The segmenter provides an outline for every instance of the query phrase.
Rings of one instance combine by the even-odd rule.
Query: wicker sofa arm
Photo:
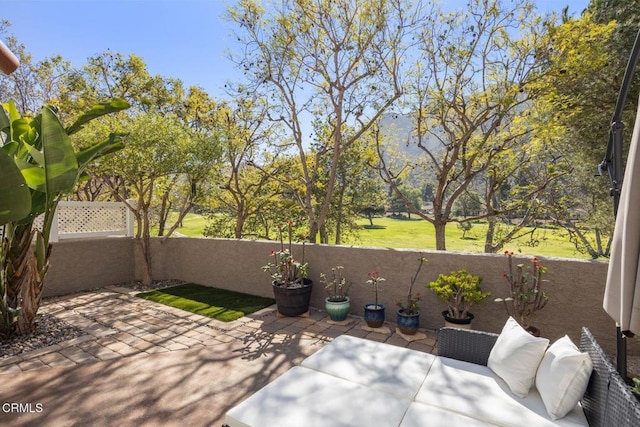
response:
[[[640,404],[613,365],[610,359],[605,353],[587,328],[582,328],[580,347],[581,351],[589,353],[593,364],[593,370],[586,393],[581,401],[584,411],[590,426],[601,427],[615,426],[620,427],[635,427],[640,426]]]
[[[447,327],[439,329],[437,340],[437,355],[486,366],[491,351],[498,337],[498,334],[467,329],[460,329]]]

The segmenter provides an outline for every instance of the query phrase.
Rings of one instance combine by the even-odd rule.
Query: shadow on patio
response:
[[[86,293],[59,303],[66,306],[55,315],[72,312],[85,330],[93,330],[96,335],[93,340],[80,340],[79,344],[32,357],[41,361],[53,360],[73,351],[92,351],[97,358],[78,360],[67,367],[52,367],[44,365],[38,369],[19,372],[0,369],[0,393],[4,403],[21,403],[24,414],[3,410],[0,414],[0,423],[13,426],[120,425],[171,425],[222,426],[225,412],[342,333],[346,333],[430,351],[429,340],[410,344],[393,334],[386,336],[361,330],[361,319],[355,319],[347,326],[330,325],[323,312],[313,311],[309,318],[277,318],[273,308],[266,309],[230,324],[212,323],[210,319],[195,317],[190,313],[169,310],[158,304],[115,292],[99,290],[94,293]],[[97,321],[110,318],[111,322],[96,330]],[[181,340],[187,344],[181,349],[173,346]],[[27,354],[22,357],[26,363],[30,360]]]

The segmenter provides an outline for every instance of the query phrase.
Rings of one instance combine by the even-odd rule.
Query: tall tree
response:
[[[616,21],[595,22],[591,14],[587,12],[578,18],[565,18],[563,22],[549,27],[547,42],[548,49],[541,52],[546,70],[544,78],[538,82],[541,98],[553,109],[547,124],[563,128],[564,132],[557,140],[572,160],[573,171],[572,176],[562,180],[562,186],[554,187],[548,199],[551,218],[568,232],[580,252],[587,253],[594,258],[608,255],[608,241],[611,236],[614,221],[608,192],[609,182],[604,179],[593,179],[597,164],[604,158],[611,122],[629,53],[621,54],[622,48],[614,41],[618,33]],[[633,123],[637,98],[629,97],[623,116],[624,123]],[[630,127],[626,125],[624,141],[629,142]],[[579,199],[575,194],[583,194]]]
[[[494,0],[471,0],[467,9],[445,14],[434,7],[420,33],[420,51],[406,87],[406,114],[413,120],[410,143],[418,148],[419,154],[400,165],[391,165],[381,145],[382,174],[395,193],[405,201],[411,211],[434,225],[437,250],[446,250],[445,228],[448,222],[461,220],[454,217],[453,208],[457,200],[467,192],[470,186],[498,162],[510,156],[514,148],[521,144],[531,129],[522,125],[528,104],[535,94],[530,85],[538,77],[540,41],[543,32],[531,1],[510,3]],[[433,213],[425,213],[412,203],[397,184],[398,178],[412,169],[426,171],[434,177],[433,190]]]
[[[118,182],[112,183],[107,179],[107,184],[111,186],[114,197],[126,204],[133,213],[137,223],[136,236],[139,250],[145,263],[142,277],[144,285],[150,284],[152,278],[150,241],[152,225],[158,224],[158,212],[162,210],[163,204],[168,202],[167,192],[178,186],[183,189],[177,191],[182,194],[182,206],[177,210],[179,214],[171,229],[164,235],[169,236],[180,221],[196,202],[198,196],[197,185],[211,169],[219,156],[217,140],[211,136],[198,134],[174,116],[150,112],[139,114],[129,118],[119,118],[117,124],[128,134],[126,148],[112,156],[109,161],[102,164],[99,171],[105,176],[122,178],[127,191],[123,192]]]
[[[334,194],[325,226],[319,230],[322,243],[329,243],[331,236],[335,244],[341,244],[345,234],[356,234],[359,227],[356,221],[364,210],[369,209],[371,214],[377,208],[382,207],[384,212],[384,183],[379,177],[374,167],[377,163],[377,154],[375,150],[375,142],[372,132],[368,132],[344,151],[339,161]],[[328,174],[320,173],[319,182],[316,189],[318,199],[324,198],[327,185]],[[322,130],[322,124],[316,122],[318,129],[315,134],[330,137],[331,130],[325,126]],[[330,169],[330,158],[327,158],[325,168]]]
[[[281,122],[288,131],[286,141],[292,140],[302,168],[302,184],[295,199],[300,200],[308,218],[310,239],[314,242],[327,220],[336,185],[341,155],[358,139],[371,128],[376,121],[401,95],[400,67],[410,34],[415,28],[415,9],[407,2],[399,0],[281,0],[264,9],[256,0],[242,0],[229,10],[230,19],[238,25],[237,36],[244,48],[233,58],[244,72],[249,83],[247,90],[262,92],[270,103],[269,111],[271,119]],[[331,129],[331,135],[312,153],[304,134],[309,131],[304,123],[311,117],[324,121]],[[315,188],[327,155],[329,159],[327,187],[321,199],[317,199]],[[354,130],[347,135],[345,131],[346,127]]]
[[[271,211],[280,205],[279,199],[284,198],[282,182],[274,178],[285,174],[291,167],[291,163],[268,151],[268,147],[274,145],[278,128],[277,124],[267,119],[267,104],[259,97],[253,98],[244,96],[238,97],[235,102],[220,111],[220,127],[223,164],[218,176],[219,190],[213,193],[209,203],[213,213],[205,234],[217,236],[240,238],[253,234],[265,238],[269,237],[268,231],[270,227],[270,220],[273,216]]]

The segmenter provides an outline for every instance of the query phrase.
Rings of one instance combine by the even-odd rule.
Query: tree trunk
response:
[[[310,225],[309,234],[309,241],[312,243],[316,243],[318,232],[319,234],[319,229],[317,221],[311,221]]]
[[[235,225],[234,228],[234,234],[236,239],[241,239],[243,234],[243,230],[246,219],[248,215],[243,214],[239,214],[236,219]]]
[[[42,242],[44,241],[42,234],[33,230],[32,223],[24,225],[17,225],[13,231],[13,237],[7,256],[6,286],[7,296],[7,306],[13,310],[19,309],[20,313],[13,325],[3,325],[4,329],[8,326],[9,335],[16,333],[21,335],[31,333],[34,328],[34,321],[41,302],[44,278],[48,269],[51,250],[50,243],[42,253],[39,261],[32,242],[34,235]]]
[[[335,244],[337,245],[341,244],[342,225],[343,217],[343,212],[344,196],[345,190],[344,186],[341,186],[340,189],[337,209],[336,222],[336,227]]]
[[[1,276],[3,293],[0,297],[5,298],[2,302],[2,323],[0,326],[0,335],[4,337],[10,337],[16,332],[17,320],[16,316],[20,307],[20,299],[22,292],[23,283],[27,282],[27,277],[29,273],[29,258],[33,256],[30,251],[33,234],[31,224],[15,226],[11,224],[5,226],[3,234],[3,265],[4,269]]]
[[[149,204],[144,204],[141,211],[142,213],[141,217],[142,221],[141,220],[142,229],[137,238],[138,244],[140,251],[141,258],[143,262],[143,267],[141,272],[142,276],[141,278],[143,286],[150,286],[152,282],[152,260],[150,244],[150,235],[149,212]]]
[[[329,237],[328,235],[326,223],[320,228],[319,233],[320,231],[320,243],[325,244],[329,244]]]
[[[159,217],[159,221],[158,236],[160,237],[164,236],[165,229],[167,220],[171,209],[171,204],[168,199],[170,194],[167,192],[162,196],[162,199]]]
[[[142,286],[150,286],[152,282],[151,260],[150,253],[150,249],[148,246],[149,241],[145,243],[145,237],[137,238],[138,257],[136,258],[142,260],[143,264],[140,270]]]
[[[446,238],[445,236],[446,222],[435,221],[434,223],[436,242],[436,250],[442,250],[442,251],[446,250]]]
[[[44,264],[40,266],[37,258],[34,253],[30,251],[30,255],[28,258],[28,271],[26,279],[23,283],[22,292],[21,310],[17,320],[16,329],[19,335],[25,335],[33,332],[35,328],[35,319],[41,303],[44,279],[48,270],[52,245],[49,243],[43,260]]]
[[[495,220],[492,216],[491,218],[488,218],[488,227],[485,236],[485,243],[484,252],[487,253],[493,253],[493,240],[495,232]]]

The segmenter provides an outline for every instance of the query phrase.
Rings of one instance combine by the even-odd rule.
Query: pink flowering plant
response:
[[[376,270],[368,273],[368,275],[369,279],[365,282],[370,285],[371,285],[374,291],[375,297],[375,307],[378,307],[378,296],[379,288],[380,284],[386,280],[386,279],[381,276],[379,271]]]
[[[537,257],[532,258],[531,263],[525,269],[525,264],[517,264],[514,269],[513,256],[513,252],[505,251],[505,253],[508,257],[508,270],[503,275],[509,285],[509,295],[504,298],[496,298],[495,302],[503,303],[508,315],[512,316],[525,328],[529,327],[535,313],[545,307],[548,301],[548,297],[546,293],[542,288],[542,284],[547,281],[542,278],[547,268],[541,265]]]
[[[324,273],[320,273],[321,280],[329,299],[332,302],[343,302],[347,300],[348,295],[348,291],[352,283],[345,278],[342,273],[344,266],[336,266],[331,269],[331,278],[328,278]]]
[[[277,286],[286,287],[297,287],[303,285],[303,279],[307,277],[308,273],[308,263],[305,262],[305,248],[306,236],[300,235],[299,239],[302,243],[301,260],[297,260],[293,255],[293,222],[291,220],[279,228],[280,250],[271,250],[271,257],[274,259],[261,268],[265,271],[269,273]],[[288,234],[288,241],[285,245],[283,234]]]

